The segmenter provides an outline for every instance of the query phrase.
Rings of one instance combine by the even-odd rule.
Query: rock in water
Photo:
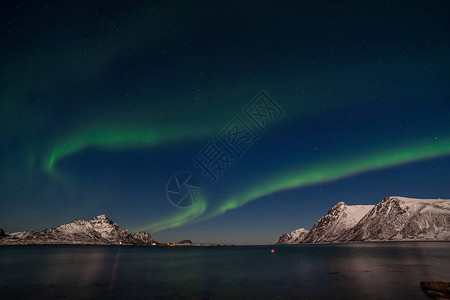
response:
[[[421,282],[420,283],[421,287],[427,295],[428,295],[437,299],[450,299],[450,282],[434,281],[423,281]]]
[[[6,235],[3,229],[1,227],[0,229],[0,238],[6,237]]]

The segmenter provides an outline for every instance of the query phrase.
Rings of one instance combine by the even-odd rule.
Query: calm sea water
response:
[[[422,291],[418,283],[423,280],[439,280],[450,281],[450,243],[432,242],[403,242],[399,243],[375,243],[332,245],[254,246],[211,247],[143,247],[121,246],[12,246],[0,247],[0,299],[149,299],[348,299],[430,299]],[[269,253],[273,247],[275,254]]]

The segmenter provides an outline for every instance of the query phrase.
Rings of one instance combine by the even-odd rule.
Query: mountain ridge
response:
[[[354,227],[340,238],[344,241],[367,241],[390,240],[450,240],[450,200],[442,199],[422,199],[393,196],[385,198],[380,202]]]
[[[312,228],[304,238],[286,242],[286,244],[315,243],[338,243],[356,241],[362,242],[367,241],[423,241],[450,240],[450,199],[422,199],[397,196],[390,196],[385,198],[375,205],[348,205],[343,202],[339,202],[314,224]],[[289,234],[283,234],[277,243],[284,237]]]
[[[98,245],[122,245],[151,244],[155,242],[149,233],[142,231],[132,235],[127,229],[123,228],[116,224],[104,214],[93,217],[89,221],[81,220],[73,220],[72,222],[55,227],[42,230],[42,231],[37,230],[8,233],[4,233],[0,240],[0,245],[22,245],[45,244],[75,244]]]

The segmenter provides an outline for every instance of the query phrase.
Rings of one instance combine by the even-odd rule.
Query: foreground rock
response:
[[[436,299],[450,299],[450,282],[434,281],[424,281],[420,282],[421,287],[427,295],[428,295],[435,298]]]
[[[42,231],[26,231],[11,233],[0,240],[0,245],[22,245],[45,244],[75,244],[98,245],[121,245],[150,244],[154,242],[150,234],[143,232],[136,233],[134,236],[126,229],[119,226],[105,215],[99,215],[88,221],[80,220],[76,220],[70,223],[53,228],[46,229]]]

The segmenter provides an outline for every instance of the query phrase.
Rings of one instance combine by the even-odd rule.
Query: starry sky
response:
[[[386,196],[398,195],[421,198],[450,198],[450,4],[446,1],[347,2],[311,1],[230,1],[223,2],[171,1],[6,1],[0,3],[0,226],[7,231],[48,228],[77,219],[87,219],[103,213],[131,231],[146,230],[161,242],[189,239],[198,242],[221,242],[241,244],[267,244],[276,242],[280,234],[302,227],[309,228],[338,201],[350,204],[375,204]],[[181,172],[188,172],[200,180],[202,189],[200,200],[186,208],[178,208],[170,203],[167,194],[168,179]],[[232,160],[214,181],[195,161],[211,142]],[[230,128],[246,129],[254,138],[245,150],[236,155],[220,139],[230,133]],[[263,120],[245,112],[247,107],[259,107]],[[264,109],[262,102],[280,111]],[[237,119],[243,127],[233,127]]]

